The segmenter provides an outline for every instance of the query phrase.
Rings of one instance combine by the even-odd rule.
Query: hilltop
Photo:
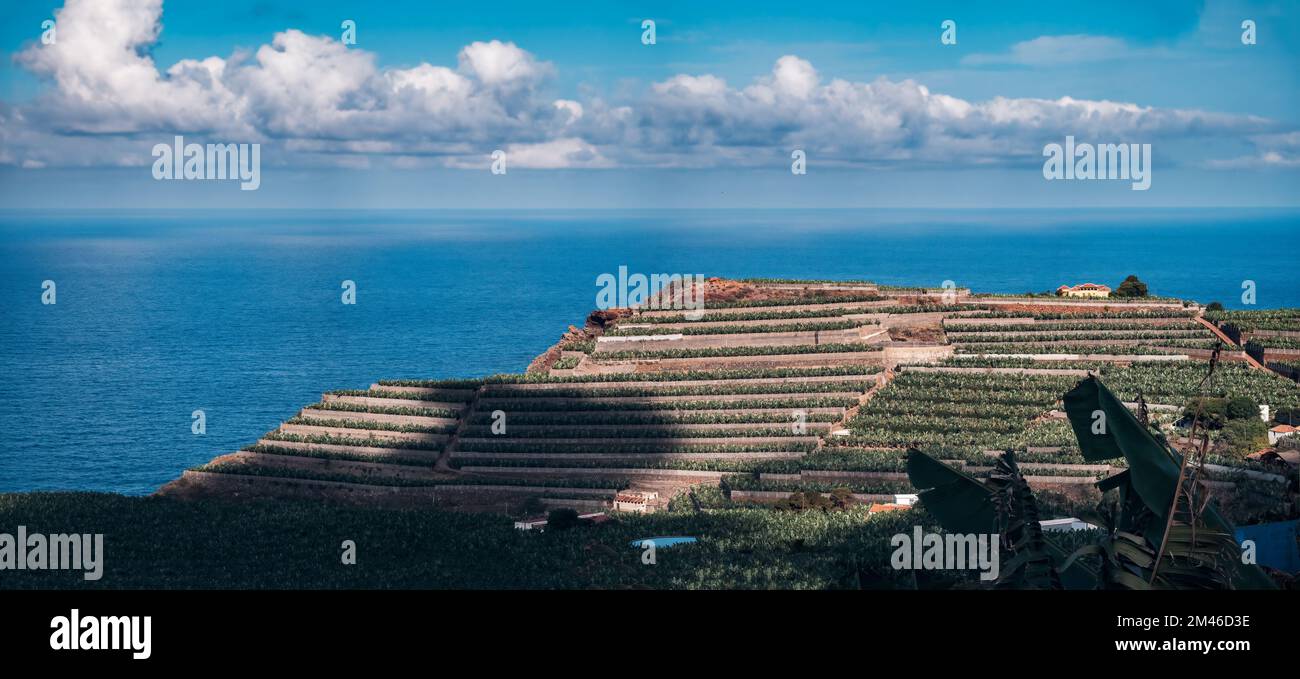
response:
[[[1136,409],[1138,400],[1179,446],[1177,424],[1220,347],[1208,397],[1244,399],[1290,417],[1300,405],[1300,386],[1280,374],[1299,357],[1300,311],[1208,312],[1195,302],[1172,299],[985,295],[959,288],[900,288],[857,282],[708,279],[703,311],[642,307],[595,311],[521,373],[470,379],[379,379],[366,390],[329,392],[244,449],[215,459],[161,488],[158,494],[183,498],[319,498],[374,507],[436,507],[514,513],[564,506],[586,511],[605,509],[620,489],[654,492],[659,509],[690,488],[718,487],[726,504],[783,501],[794,493],[851,492],[857,502],[885,502],[912,490],[903,471],[903,451],[914,444],[975,475],[987,472],[994,451],[1016,450],[1031,483],[1077,501],[1092,496],[1094,482],[1112,472],[1110,465],[1084,464],[1058,403],[1063,393],[1091,371]],[[1270,512],[1285,501],[1279,469],[1243,457],[1254,441],[1216,440],[1217,493],[1267,492]]]

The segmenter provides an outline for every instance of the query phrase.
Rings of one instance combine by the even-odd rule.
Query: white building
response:
[[[646,513],[652,512],[653,508],[650,503],[658,498],[658,493],[651,491],[620,491],[615,497],[613,507],[615,511]]]

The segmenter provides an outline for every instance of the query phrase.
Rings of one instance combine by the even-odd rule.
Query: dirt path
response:
[[[857,405],[846,410],[843,418],[832,426],[832,430],[848,427],[848,423],[854,418],[861,408],[865,406],[874,396],[879,391],[888,385],[896,375],[895,369],[887,368],[882,372],[878,378],[877,384],[871,387],[859,397]]]
[[[1239,346],[1234,342],[1216,326],[1199,315],[1194,318],[1200,323],[1209,329],[1223,342],[1228,346],[1233,347]],[[1243,354],[1247,363],[1253,367],[1262,370],[1267,370],[1264,366],[1248,354]]]
[[[456,428],[449,437],[443,447],[442,452],[435,463],[435,470],[446,473],[456,475],[462,474],[459,470],[450,466],[449,461],[454,450],[471,415],[475,412],[477,405],[485,390],[483,385],[474,390],[473,398],[460,413],[459,420]]]

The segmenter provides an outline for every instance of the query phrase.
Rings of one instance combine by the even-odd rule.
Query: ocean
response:
[[[938,287],[947,279],[980,292],[1043,291],[1065,283],[1096,282],[1114,286],[1131,272],[1149,284],[1152,293],[1240,307],[1243,281],[1255,281],[1258,308],[1300,306],[1299,212],[1279,210],[1040,210],[388,211],[376,212],[228,211],[2,212],[0,223],[0,491],[93,490],[145,495],[190,467],[253,442],[327,390],[365,387],[377,378],[439,378],[519,371],[594,307],[597,275],[619,271],[783,278],[868,279],[883,284]],[[356,304],[342,304],[343,281],[355,282]],[[206,434],[191,433],[192,412],[205,414]],[[42,304],[43,282],[54,281],[55,304]]]

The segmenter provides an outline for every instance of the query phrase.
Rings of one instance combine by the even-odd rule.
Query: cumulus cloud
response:
[[[1206,167],[1213,169],[1231,170],[1240,169],[1280,169],[1300,167],[1300,131],[1282,134],[1262,135],[1253,139],[1257,151],[1253,154],[1227,159],[1213,159],[1206,162]]]
[[[675,74],[617,102],[591,95],[581,101],[549,95],[554,67],[513,43],[487,39],[464,46],[451,66],[422,63],[404,68],[378,68],[374,53],[289,28],[252,52],[183,60],[161,71],[148,52],[161,35],[162,0],[70,0],[56,15],[59,37],[56,45],[31,44],[14,58],[48,84],[34,101],[0,105],[0,163],[19,166],[148,164],[150,148],[159,138],[179,134],[230,142],[259,142],[276,147],[275,162],[367,167],[376,159],[401,167],[449,166],[483,169],[492,149],[505,149],[512,168],[554,168],[771,166],[799,147],[824,164],[965,165],[1038,161],[1043,143],[1069,135],[1109,142],[1226,138],[1256,149],[1261,162],[1281,166],[1296,157],[1294,147],[1276,139],[1292,131],[1263,118],[1105,101],[997,97],[979,103],[933,92],[914,80],[856,82],[827,76],[795,54],[779,57],[769,72],[740,87],[711,74]],[[1006,58],[1018,63],[1057,63],[1124,47],[1095,36],[1049,36],[1018,44]]]
[[[417,154],[456,155],[475,143],[540,143],[556,139],[566,126],[582,116],[580,103],[548,100],[541,92],[553,69],[512,43],[498,41],[474,42],[460,50],[456,69],[422,63],[410,68],[378,69],[373,53],[345,46],[336,39],[287,29],[251,54],[183,60],[161,72],[148,52],[161,34],[162,0],[70,0],[55,13],[59,40],[53,45],[33,44],[15,56],[16,62],[49,82],[49,87],[34,101],[19,107],[6,107],[0,159],[13,164],[28,160],[50,164],[103,164],[129,146],[136,150],[136,163],[145,161],[150,145],[130,141],[175,134],[218,137],[222,139],[279,144],[290,150],[326,151],[330,140],[340,153],[399,151]]]
[[[995,98],[981,103],[932,92],[921,83],[880,78],[868,83],[834,79],[823,83],[811,63],[790,55],[777,62],[771,73],[747,87],[736,88],[713,76],[678,76],[656,84],[626,124],[628,137],[634,145],[671,146],[740,160],[758,153],[765,163],[798,147],[824,160],[860,163],[907,161],[942,164],[985,164],[1040,156],[1043,143],[1068,135],[1114,142],[1144,142],[1184,137],[1239,136],[1277,129],[1276,123],[1256,117],[1148,107],[1130,103],[1073,99]]]
[[[1030,40],[1015,43],[1008,52],[995,54],[979,53],[964,56],[962,64],[972,65],[1010,64],[1028,66],[1056,66],[1131,58],[1140,54],[1144,56],[1152,54],[1153,50],[1139,50],[1129,46],[1125,41],[1113,37],[1081,34],[1040,36]]]

